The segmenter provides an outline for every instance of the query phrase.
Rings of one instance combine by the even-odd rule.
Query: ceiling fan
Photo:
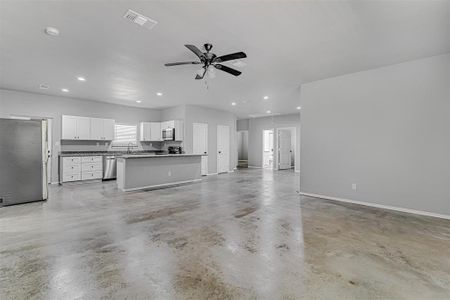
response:
[[[187,65],[192,64],[196,65],[199,64],[203,64],[202,68],[194,78],[198,80],[203,79],[206,73],[211,66],[219,70],[226,72],[235,76],[240,76],[241,72],[237,70],[221,64],[223,62],[239,59],[248,57],[244,52],[238,52],[221,56],[217,56],[214,53],[210,52],[213,46],[207,43],[208,44],[204,44],[204,48],[207,52],[203,52],[194,45],[184,45],[196,55],[197,55],[200,61],[179,62],[171,63],[166,63],[165,66]],[[213,69],[210,69],[210,75],[214,76]]]

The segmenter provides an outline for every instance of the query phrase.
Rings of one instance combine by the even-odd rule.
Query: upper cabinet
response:
[[[111,119],[90,118],[86,117],[72,116],[68,116],[62,115],[62,135],[61,139],[66,140],[114,140],[114,127],[115,121]]]
[[[90,118],[90,139],[93,140],[113,140],[114,138],[114,127],[115,121],[111,119]]]
[[[180,120],[174,120],[176,121],[171,121],[169,122],[173,122],[173,127],[171,128],[175,128],[175,140],[178,141],[183,141],[184,137],[183,122]]]
[[[161,123],[159,122],[141,122],[140,125],[140,141],[162,141],[162,132]]]
[[[69,116],[62,116],[62,139],[71,140],[90,140],[90,118],[83,117]]]
[[[162,134],[163,129],[175,129],[175,141],[183,141],[183,121],[179,120],[170,120],[172,121],[158,122],[140,122],[140,141],[163,141]]]

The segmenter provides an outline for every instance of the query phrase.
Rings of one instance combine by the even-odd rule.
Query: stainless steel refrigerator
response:
[[[47,120],[30,120],[0,119],[0,206],[10,205],[43,200],[47,199]]]

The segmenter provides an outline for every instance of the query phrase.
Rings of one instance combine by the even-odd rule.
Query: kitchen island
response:
[[[117,184],[119,189],[123,191],[129,191],[161,187],[197,181],[201,180],[201,159],[202,155],[198,154],[165,154],[161,155],[149,154],[128,154],[117,157]]]

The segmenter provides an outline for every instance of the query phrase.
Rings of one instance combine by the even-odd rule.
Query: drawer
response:
[[[81,158],[79,157],[63,157],[63,167],[64,165],[73,164],[80,164],[81,162]]]
[[[64,164],[63,169],[63,174],[69,174],[80,173],[81,171],[81,165],[79,164]]]
[[[66,182],[77,181],[81,180],[81,174],[79,173],[77,174],[65,174],[63,177],[63,182]]]
[[[97,179],[101,179],[102,177],[102,171],[96,171],[92,172],[83,172],[82,175],[82,180]]]
[[[102,162],[102,156],[84,156],[86,157],[81,157],[82,162],[83,164],[86,163]]]
[[[89,171],[89,172],[96,171],[102,171],[102,163],[83,163],[81,168],[83,173],[84,172]]]

